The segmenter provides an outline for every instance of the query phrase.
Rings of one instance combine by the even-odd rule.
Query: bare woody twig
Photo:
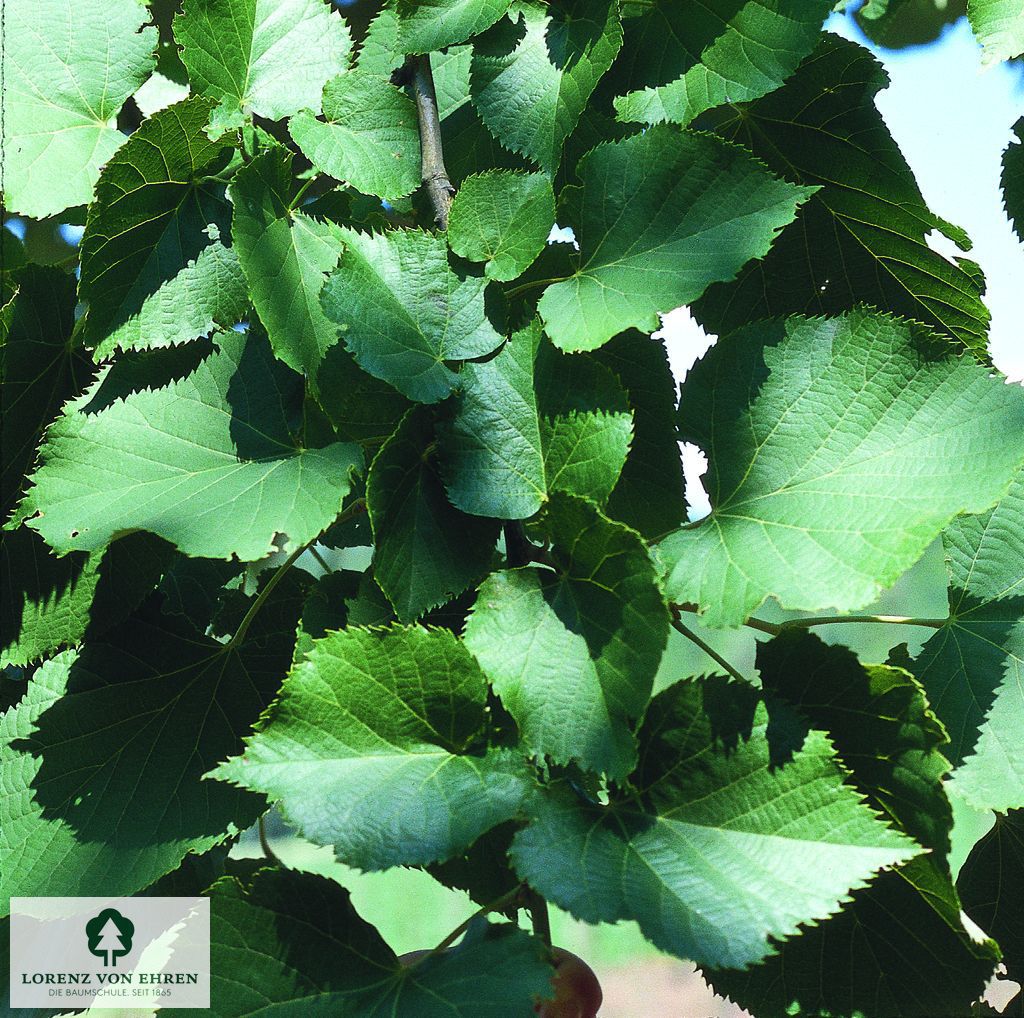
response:
[[[442,230],[447,229],[449,213],[455,189],[451,183],[444,162],[440,123],[434,83],[429,55],[411,57],[412,87],[418,114],[422,167],[421,178],[435,211],[435,221]]]

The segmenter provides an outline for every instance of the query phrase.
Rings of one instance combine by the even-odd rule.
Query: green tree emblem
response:
[[[91,954],[104,959],[104,966],[117,966],[117,958],[127,955],[131,950],[135,928],[132,922],[115,909],[109,908],[102,911],[86,924],[86,934],[88,938],[88,947]]]

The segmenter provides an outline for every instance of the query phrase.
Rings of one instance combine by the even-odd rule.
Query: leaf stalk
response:
[[[833,624],[874,624],[919,626],[938,629],[950,623],[950,618],[880,615],[809,616],[776,623],[754,617],[747,619],[744,624],[748,627],[772,636],[777,636],[788,630],[806,629]],[[697,613],[697,607],[693,605],[672,605],[674,612]]]
[[[249,627],[264,604],[276,586],[296,561],[308,549],[309,543],[296,549],[280,567],[276,570],[244,616],[235,633],[223,648],[225,653],[235,650],[244,640]]]
[[[535,935],[544,942],[549,949],[552,947],[552,937],[547,902],[542,896],[531,888],[526,887],[524,891],[525,903],[530,915]]]
[[[475,920],[494,912],[503,910],[507,907],[518,903],[521,897],[523,889],[523,885],[518,885],[513,889],[492,902],[481,907],[453,930],[436,946],[423,956],[415,961],[409,968],[416,967],[428,958],[442,953],[454,944],[466,931]]]
[[[281,860],[273,850],[270,844],[265,825],[265,816],[261,815],[258,820],[258,833],[261,849],[267,861],[276,866],[281,866]]]
[[[698,647],[721,667],[733,678],[745,684],[751,684],[741,673],[695,632],[683,623],[679,616],[679,609],[673,605],[673,619],[672,624],[674,628]]]

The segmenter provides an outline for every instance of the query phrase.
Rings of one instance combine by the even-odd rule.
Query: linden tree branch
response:
[[[433,207],[437,224],[443,231],[447,229],[449,214],[455,190],[445,168],[440,121],[429,53],[411,58],[411,85],[417,109],[421,147],[421,178]]]

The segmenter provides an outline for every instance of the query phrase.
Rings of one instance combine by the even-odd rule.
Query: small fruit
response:
[[[597,977],[588,964],[574,954],[557,947],[553,949],[556,970],[553,982],[555,998],[537,1002],[534,1008],[540,1018],[596,1018],[603,999],[602,991]]]

